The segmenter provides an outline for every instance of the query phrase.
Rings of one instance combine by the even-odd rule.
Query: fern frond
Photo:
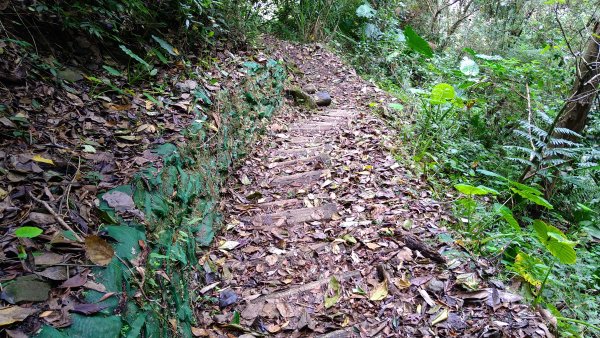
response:
[[[511,161],[526,165],[533,166],[533,163],[531,161],[520,158],[508,157],[506,159]]]
[[[528,132],[519,129],[515,129],[514,131],[513,129],[513,133],[520,137],[524,140],[528,142],[529,142],[531,138]]]
[[[568,160],[557,158],[550,158],[542,160],[542,165],[545,166],[555,166],[553,167],[559,166],[568,162]]]
[[[542,111],[538,111],[538,115],[546,124],[551,125],[554,121],[554,119],[544,112]]]
[[[567,128],[558,127],[554,129],[554,132],[558,134],[572,136],[579,138],[582,138],[582,135],[578,134],[578,133]]]
[[[545,138],[548,135],[546,131],[540,128],[535,125],[525,121],[520,121],[521,127],[527,131],[531,130],[531,133],[536,135],[541,138]]]
[[[552,138],[549,143],[552,145],[557,146],[563,146],[576,147],[580,147],[583,146],[579,143],[574,142],[569,140],[558,138]]]
[[[506,146],[503,148],[528,155],[530,159],[531,158],[533,157],[539,159],[543,156],[541,154],[529,148],[518,146]]]
[[[571,148],[548,148],[543,151],[545,157],[550,157],[560,155],[565,157],[572,158],[577,154],[577,151]]]

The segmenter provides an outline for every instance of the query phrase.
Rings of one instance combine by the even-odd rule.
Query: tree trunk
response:
[[[600,83],[600,22],[596,19],[591,25],[593,28],[585,50],[578,66],[576,79],[571,96],[566,102],[561,111],[557,127],[569,129],[577,133],[581,134],[585,127],[588,119],[588,115],[598,92],[598,86]],[[568,135],[561,135],[563,137]]]

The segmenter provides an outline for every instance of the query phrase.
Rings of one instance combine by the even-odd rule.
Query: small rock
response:
[[[39,302],[47,300],[50,289],[50,285],[47,283],[39,279],[34,275],[28,275],[17,278],[11,283],[4,288],[4,292],[0,296],[0,298],[9,303],[14,304],[22,302]]]
[[[437,293],[442,292],[445,288],[444,282],[434,278],[428,282],[427,287],[428,290],[434,293]]]
[[[57,73],[58,77],[72,83],[82,80],[83,78],[82,74],[77,70],[76,69],[66,68],[66,69],[58,71]]]
[[[332,103],[332,99],[329,93],[323,91],[319,91],[314,94],[314,99],[318,107],[319,106],[328,106]]]
[[[317,92],[317,88],[316,86],[312,84],[308,84],[303,88],[304,92],[308,93],[309,94],[315,94]]]
[[[190,92],[195,89],[197,88],[198,84],[196,81],[192,80],[185,80],[187,81],[177,83],[176,86],[181,92]]]
[[[222,291],[219,296],[219,306],[221,309],[233,304],[237,302],[238,297],[236,293],[229,289]]]

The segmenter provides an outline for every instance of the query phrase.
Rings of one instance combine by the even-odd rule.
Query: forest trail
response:
[[[222,205],[227,229],[200,262],[207,268],[209,260],[218,266],[220,279],[206,268],[205,284],[221,289],[219,299],[223,314],[211,317],[208,310],[198,308],[201,333],[210,336],[228,333],[238,335],[240,328],[245,328],[247,337],[253,332],[265,332],[280,337],[453,337],[553,337],[545,324],[520,298],[514,288],[494,279],[498,268],[483,260],[473,261],[463,248],[455,244],[444,225],[450,221],[444,203],[434,200],[427,184],[399,164],[390,153],[394,138],[394,132],[369,112],[368,103],[391,101],[390,97],[359,77],[333,54],[318,45],[306,46],[271,41],[280,57],[295,64],[304,75],[295,79],[300,86],[311,84],[332,94],[333,106],[310,112],[287,104],[273,121],[267,134],[259,141],[232,180]]]

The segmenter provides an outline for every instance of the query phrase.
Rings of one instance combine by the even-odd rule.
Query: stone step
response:
[[[278,149],[273,152],[270,156],[277,157],[286,157],[295,156],[295,157],[315,155],[321,153],[327,153],[331,151],[332,147],[328,145],[319,145],[321,146],[304,147],[284,149]]]
[[[304,202],[303,201],[298,199],[284,199],[282,200],[278,200],[270,202],[261,203],[254,205],[254,206],[263,210],[283,209],[284,208],[296,206],[300,205]]]
[[[352,111],[335,109],[333,109],[325,112],[322,116],[336,117],[340,117],[351,118],[355,115],[356,115],[356,112]]]
[[[258,215],[248,218],[254,224],[270,225],[272,224],[281,223],[283,219],[286,224],[290,225],[307,222],[316,221],[326,221],[332,219],[338,209],[336,204],[332,203],[328,203],[318,207],[295,209],[278,212],[267,214]]]
[[[291,126],[290,129],[291,132],[298,131],[310,131],[317,132],[328,131],[338,129],[341,127],[338,123],[328,122],[312,122],[314,123],[302,124],[296,124]]]
[[[315,170],[296,174],[279,176],[271,180],[270,185],[279,187],[286,186],[302,186],[313,183],[317,182],[321,177],[329,173],[329,170]]]
[[[266,166],[270,169],[275,168],[279,168],[297,165],[303,164],[318,163],[322,163],[325,165],[329,165],[330,159],[328,155],[324,153],[308,157],[295,159],[284,161],[276,162],[272,162]]]

